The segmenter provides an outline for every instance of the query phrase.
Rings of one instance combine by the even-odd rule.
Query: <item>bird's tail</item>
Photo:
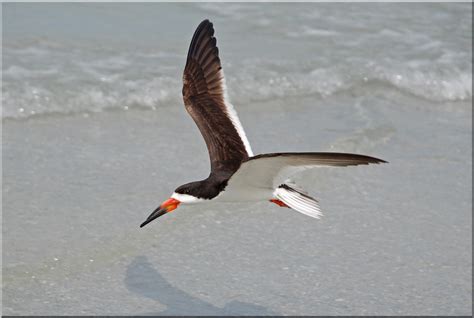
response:
[[[286,183],[281,185],[274,191],[273,195],[292,209],[309,216],[319,219],[322,215],[322,213],[317,200],[311,197],[301,189],[294,189],[295,185],[290,186]]]

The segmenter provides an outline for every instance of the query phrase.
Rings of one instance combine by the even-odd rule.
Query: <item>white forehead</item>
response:
[[[174,192],[171,197],[183,203],[196,203],[205,201],[204,199],[198,198],[191,195],[185,194],[181,194]]]

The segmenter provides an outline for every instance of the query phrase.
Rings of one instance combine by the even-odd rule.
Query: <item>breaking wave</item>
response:
[[[8,65],[3,72],[3,118],[24,118],[44,114],[56,113],[63,114],[86,112],[98,112],[110,109],[127,109],[135,107],[153,109],[181,103],[181,71],[178,59],[173,58],[176,67],[162,67],[155,62],[153,67],[137,62],[142,56],[132,58],[121,56],[117,56],[102,60],[96,60],[89,62],[80,61],[69,65],[52,65],[44,68],[30,69],[20,65]],[[313,63],[302,63],[279,61],[263,61],[254,59],[244,61],[238,64],[224,64],[231,100],[235,103],[269,100],[291,96],[319,95],[322,99],[348,90],[361,88],[378,83],[400,91],[436,102],[468,100],[472,98],[472,73],[454,68],[448,69],[425,69],[421,66],[395,67],[369,63],[362,65],[347,65],[328,67],[314,67]],[[161,61],[168,66],[169,62]]]

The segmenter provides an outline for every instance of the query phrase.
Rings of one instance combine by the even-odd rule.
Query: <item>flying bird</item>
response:
[[[254,155],[238,116],[227,95],[225,80],[214,35],[213,24],[208,20],[204,20],[197,27],[190,44],[183,76],[183,87],[182,91],[185,108],[197,125],[205,141],[209,153],[211,170],[210,175],[204,180],[187,183],[176,188],[169,199],[163,202],[139,227],[142,227],[159,217],[174,210],[180,205],[195,204],[206,202],[234,202],[269,201],[281,207],[286,207],[318,219],[322,214],[317,200],[308,195],[305,191],[285,179],[296,172],[306,169],[322,166],[350,166],[383,163],[387,161],[359,154],[324,152],[291,152]]]

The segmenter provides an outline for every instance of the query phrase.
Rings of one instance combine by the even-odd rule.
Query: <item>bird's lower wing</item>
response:
[[[344,153],[320,152],[305,152],[303,153],[277,153],[263,154],[252,157],[242,163],[240,167],[229,180],[226,189],[247,187],[265,189],[273,189],[280,184],[279,182],[297,172],[302,170],[324,166],[329,166],[340,167],[362,165],[383,163],[387,161],[372,157],[363,155]]]

